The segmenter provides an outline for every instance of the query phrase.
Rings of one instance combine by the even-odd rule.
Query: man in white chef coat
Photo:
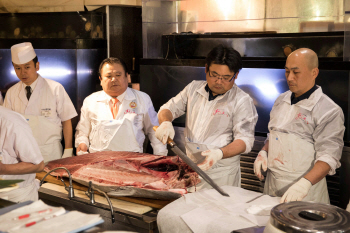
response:
[[[69,157],[73,155],[73,133],[71,119],[78,115],[68,95],[62,85],[52,80],[43,78],[39,73],[39,62],[31,43],[27,42],[11,46],[12,61],[16,74],[20,81],[8,90],[5,97],[4,106],[5,107],[24,115],[33,131],[33,134],[39,146],[45,162],[65,157]],[[62,130],[64,137],[65,147],[64,154],[61,142],[62,138]]]
[[[211,50],[207,56],[205,65],[206,81],[194,81],[187,85],[178,95],[171,99],[161,107],[158,114],[160,125],[156,132],[156,137],[164,143],[168,137],[174,138],[174,130],[171,121],[180,116],[186,113],[186,126],[185,130],[186,144],[186,154],[193,160],[195,160],[188,146],[192,143],[203,144],[210,149],[202,152],[201,155],[206,157],[202,163],[196,164],[204,171],[220,186],[228,185],[240,187],[241,182],[240,161],[240,154],[250,152],[254,142],[254,133],[255,127],[258,117],[252,98],[235,84],[235,79],[237,79],[242,68],[242,62],[240,54],[232,48],[220,45]],[[189,203],[182,197],[163,208],[158,214],[157,221],[159,232],[193,232],[182,219],[181,215],[185,214],[195,209],[197,205]],[[201,179],[202,182],[188,190],[193,192],[199,189],[208,188],[212,187]]]
[[[342,109],[323,93],[320,86],[315,85],[315,80],[319,73],[317,53],[309,49],[303,48],[295,51],[288,56],[285,67],[285,74],[290,90],[280,95],[275,102],[270,114],[269,131],[269,136],[264,146],[255,160],[254,167],[255,173],[260,180],[265,179],[262,170],[267,171],[264,193],[281,197],[281,202],[298,201],[309,201],[325,203],[329,203],[329,199],[325,177],[327,174],[334,175],[336,168],[340,167],[340,160],[343,148],[344,120]]]
[[[75,142],[77,149],[77,155],[87,153],[88,150],[90,153],[102,151],[118,151],[143,152],[143,145],[146,134],[149,138],[153,149],[153,153],[157,155],[167,155],[167,148],[155,137],[155,133],[152,127],[158,125],[158,119],[151,100],[147,94],[128,87],[128,74],[125,62],[118,58],[107,58],[100,63],[99,71],[100,75],[99,77],[101,84],[103,90],[93,93],[84,100],[81,112],[81,117],[76,129]]]
[[[23,179],[24,181],[19,183],[17,189],[0,192],[0,198],[9,200],[15,202],[21,202],[29,200],[35,201],[38,200],[38,195],[39,181],[35,179],[36,173],[42,171],[44,167],[43,157],[42,156],[38,145],[34,137],[31,129],[23,116],[15,112],[0,106],[0,179],[11,180]]]
[[[240,186],[240,154],[250,152],[254,142],[254,133],[255,127],[258,117],[252,98],[234,83],[237,78],[242,67],[242,62],[240,54],[232,48],[219,45],[210,51],[206,59],[205,71],[206,73],[206,81],[194,81],[189,84],[176,96],[171,99],[160,108],[158,115],[160,126],[156,132],[156,137],[165,144],[168,137],[173,138],[175,133],[171,122],[175,119],[186,113],[186,122],[185,135],[187,144],[196,143],[205,145],[209,150],[204,151],[200,154],[206,157],[204,161],[197,165],[203,170],[220,186],[227,185]],[[203,188],[212,188],[203,179],[200,184],[196,186],[197,190]],[[186,148],[188,156],[194,160],[191,151]]]

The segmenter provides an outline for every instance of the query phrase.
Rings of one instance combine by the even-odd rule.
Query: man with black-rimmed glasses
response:
[[[252,98],[235,85],[235,79],[238,78],[239,72],[242,68],[242,62],[240,54],[232,48],[219,45],[210,51],[206,59],[205,71],[206,73],[206,81],[194,81],[189,84],[176,96],[171,99],[160,108],[158,115],[160,126],[156,132],[156,137],[165,144],[168,137],[173,138],[175,133],[171,122],[175,119],[186,113],[186,126],[185,130],[186,144],[186,153],[193,161],[195,158],[187,145],[193,143],[205,145],[207,149],[200,154],[206,157],[204,161],[197,165],[203,170],[220,186],[227,185],[240,186],[240,154],[250,152],[254,142],[254,131],[258,116]],[[212,187],[203,180],[195,189],[210,188]]]

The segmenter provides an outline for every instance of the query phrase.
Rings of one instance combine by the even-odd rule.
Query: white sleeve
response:
[[[256,109],[252,100],[249,96],[246,96],[240,101],[235,110],[235,115],[233,118],[233,132],[234,140],[240,139],[240,140],[244,141],[246,146],[246,150],[242,153],[249,153],[251,150],[253,146],[255,138],[254,136],[255,128],[256,122],[257,124],[258,117]]]
[[[58,115],[62,122],[69,120],[78,115],[73,104],[70,98],[65,90],[63,86],[60,85],[58,88],[58,92],[57,109]]]
[[[8,135],[8,139],[12,138],[13,142],[13,150],[14,148],[16,154],[22,162],[26,162],[36,164],[42,163],[43,159],[40,149],[34,137],[31,129],[28,123],[23,119],[23,123],[22,121],[18,122],[17,123],[14,127],[14,132],[10,135]]]
[[[344,122],[344,116],[342,110],[338,107],[330,110],[324,115],[315,129],[313,136],[315,143],[316,158],[315,163],[318,161],[322,161],[328,164],[331,168],[328,175],[335,175],[335,169],[340,168],[340,160],[344,143],[343,141],[343,137],[345,129]]]
[[[156,111],[155,111],[151,100],[148,95],[145,101],[145,107],[146,109],[144,117],[144,131],[145,133],[148,137],[151,143],[151,145],[153,149],[153,154],[158,155],[167,155],[168,151],[167,150],[167,146],[165,145],[161,142],[155,137],[155,131],[153,130],[153,126],[159,126],[159,123]]]
[[[91,121],[89,115],[89,111],[88,106],[90,105],[86,103],[86,101],[85,99],[83,105],[81,109],[81,113],[80,120],[76,128],[75,139],[75,147],[77,147],[80,145],[78,144],[85,143],[89,148],[89,137],[91,130]]]
[[[173,119],[173,120],[185,114],[187,105],[188,97],[188,91],[190,87],[189,87],[193,82],[189,84],[179,93],[179,94],[172,98],[166,103],[162,106],[161,107],[158,113],[162,111],[160,110],[167,109],[172,113]]]

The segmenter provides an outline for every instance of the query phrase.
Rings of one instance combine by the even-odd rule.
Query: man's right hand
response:
[[[76,150],[78,156],[79,155],[80,155],[88,153],[87,150],[88,149],[86,144],[84,143],[80,143]]]
[[[262,175],[261,168],[266,172],[267,170],[267,152],[265,150],[261,150],[258,155],[254,163],[254,172],[255,174],[261,181],[264,180],[264,176]]]
[[[162,142],[164,144],[168,143],[167,142],[168,137],[170,137],[172,139],[174,138],[175,132],[172,123],[169,121],[165,121],[161,123],[161,124],[157,129],[155,133],[156,138]]]

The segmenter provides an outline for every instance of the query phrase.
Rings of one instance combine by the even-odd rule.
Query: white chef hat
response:
[[[28,62],[32,60],[36,57],[36,54],[32,45],[30,42],[23,42],[25,43],[20,43],[12,46],[11,49],[12,62],[15,64],[23,64]]]

